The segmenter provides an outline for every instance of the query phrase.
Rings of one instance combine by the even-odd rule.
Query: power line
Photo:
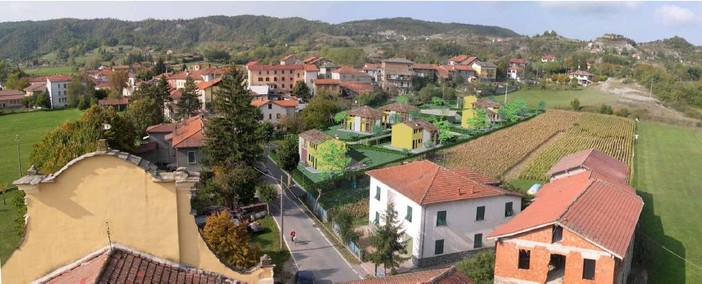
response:
[[[657,242],[656,240],[649,236],[643,233],[640,234],[644,236],[647,238],[652,242],[659,246],[668,252],[686,262],[696,268],[702,270],[702,266],[696,264],[682,256],[681,256],[669,249],[663,245]]]

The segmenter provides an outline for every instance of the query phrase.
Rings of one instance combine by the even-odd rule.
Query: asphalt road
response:
[[[271,207],[271,212],[279,226],[283,225],[283,231],[285,235],[285,242],[290,249],[294,261],[299,270],[309,270],[313,272],[318,283],[332,283],[362,279],[358,272],[362,272],[360,266],[353,266],[345,260],[330,242],[325,237],[320,230],[325,228],[318,228],[315,223],[294,200],[293,191],[299,196],[303,193],[303,189],[293,186],[286,192],[283,200],[284,214],[284,223],[280,218],[280,202],[278,198]],[[281,175],[286,182],[288,177],[267,156],[265,165],[268,171],[268,175],[272,176],[279,180]],[[291,230],[295,231],[297,235],[296,244],[291,241],[290,234]],[[268,182],[278,184],[270,177],[264,177]]]

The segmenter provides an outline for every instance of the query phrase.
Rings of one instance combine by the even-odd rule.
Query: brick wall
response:
[[[565,269],[563,277],[563,283],[613,283],[616,279],[615,269],[618,261],[612,256],[588,241],[565,229],[563,231],[563,239],[555,245],[551,245],[552,228],[550,226],[513,237],[501,240],[496,243],[495,283],[513,283],[514,279],[537,282],[542,283],[546,281],[551,254],[565,255]],[[589,280],[583,279],[583,254],[590,259],[596,259],[595,272],[595,280]],[[519,254],[520,249],[530,250],[530,266],[528,270],[518,268]],[[534,244],[533,242],[543,243],[543,245]],[[553,246],[558,246],[559,252]]]

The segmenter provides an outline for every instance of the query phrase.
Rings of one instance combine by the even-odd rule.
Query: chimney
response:
[[[97,143],[97,151],[102,151],[106,152],[108,149],[108,147],[106,139],[99,139]]]

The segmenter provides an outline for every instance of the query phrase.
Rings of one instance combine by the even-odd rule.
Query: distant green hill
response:
[[[231,17],[225,16],[214,16],[183,20],[147,20],[131,22],[113,19],[97,19],[87,20],[65,19],[0,23],[0,58],[9,59],[29,59],[54,52],[61,58],[67,58],[69,53],[79,56],[101,46],[131,46],[143,48],[184,50],[208,43],[236,43],[237,48],[243,48],[271,44],[294,44],[302,40],[327,36],[352,38],[364,36],[367,42],[368,35],[380,37],[379,33],[391,30],[397,35],[410,36],[429,36],[437,34],[468,35],[503,37],[515,37],[520,35],[510,30],[493,26],[430,22],[406,18],[400,18],[354,21],[335,25],[318,21],[312,21],[300,18],[278,18],[263,16],[244,15]]]

